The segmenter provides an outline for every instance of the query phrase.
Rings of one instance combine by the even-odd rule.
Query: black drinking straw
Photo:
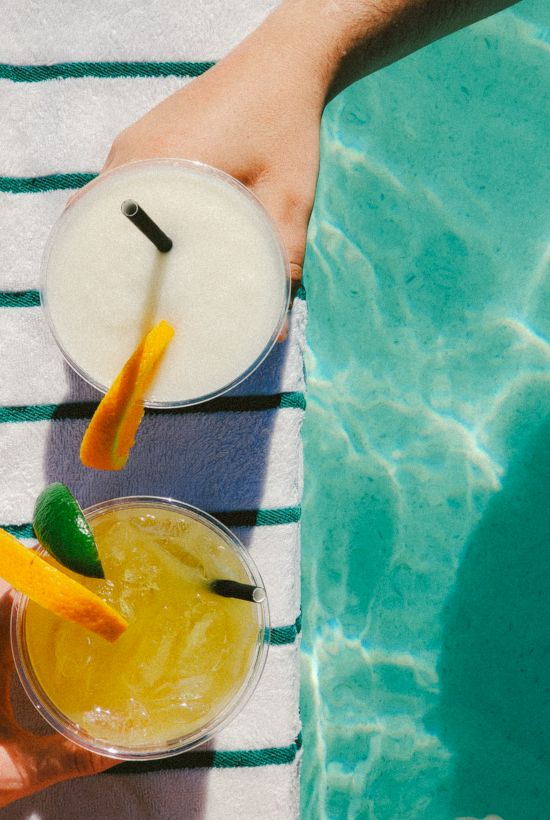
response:
[[[169,251],[173,246],[173,242],[135,201],[128,199],[123,202],[121,206],[122,213],[155,245],[160,252],[165,253]]]
[[[219,579],[211,582],[210,587],[211,591],[222,596],[236,598],[247,601],[258,603],[262,602],[265,598],[265,592],[262,588],[251,585],[241,583],[231,580]]]

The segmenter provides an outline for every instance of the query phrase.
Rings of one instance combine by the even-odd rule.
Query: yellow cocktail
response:
[[[261,587],[261,579],[239,542],[219,523],[190,507],[162,499],[132,498],[107,502],[85,511],[93,530],[105,574],[105,581],[74,576],[117,609],[130,622],[126,632],[113,644],[25,599],[18,606],[14,652],[19,672],[28,693],[54,727],[79,743],[98,752],[122,758],[162,757],[201,743],[230,719],[252,691],[265,661],[268,612],[266,600],[255,602],[221,596],[211,590],[211,581],[226,579]]]

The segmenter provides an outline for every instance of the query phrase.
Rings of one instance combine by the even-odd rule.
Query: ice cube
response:
[[[100,740],[134,743],[142,739],[146,739],[149,733],[150,719],[150,713],[144,705],[134,698],[130,698],[123,708],[111,709],[97,705],[93,708],[83,713],[81,721],[84,728]]]

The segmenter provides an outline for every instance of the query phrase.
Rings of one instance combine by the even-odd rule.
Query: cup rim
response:
[[[160,409],[174,409],[188,407],[209,401],[225,394],[246,380],[262,363],[272,350],[283,327],[289,309],[291,292],[291,274],[288,254],[280,232],[274,221],[257,195],[237,179],[224,171],[201,161],[174,157],[159,157],[128,162],[100,174],[86,184],[66,206],[50,231],[42,256],[41,265],[39,294],[41,306],[51,333],[65,361],[86,383],[104,395],[109,387],[96,380],[82,368],[70,355],[59,338],[49,308],[47,294],[47,276],[49,259],[56,240],[72,209],[78,206],[88,193],[109,177],[119,175],[129,169],[139,166],[177,165],[218,178],[240,192],[257,208],[270,228],[280,255],[285,282],[285,293],[276,325],[268,341],[260,353],[244,372],[225,385],[206,394],[188,399],[163,401],[150,399],[144,401],[145,407]]]
[[[127,746],[98,739],[83,729],[60,710],[42,688],[32,667],[26,643],[25,630],[25,617],[29,599],[23,593],[15,592],[12,604],[10,622],[11,648],[17,674],[24,690],[38,712],[57,732],[88,751],[118,760],[147,760],[162,759],[183,753],[207,742],[224,728],[239,714],[254,692],[264,669],[269,649],[270,616],[267,592],[262,602],[255,604],[258,615],[258,633],[255,652],[246,677],[238,690],[216,715],[202,726],[185,735],[177,736],[172,740],[156,744],[152,742],[138,746]],[[265,586],[257,566],[240,540],[222,523],[206,512],[192,505],[172,498],[157,496],[126,496],[100,502],[84,509],[84,513],[91,521],[106,510],[148,506],[155,508],[176,509],[202,523],[221,536],[237,553],[249,574],[251,581],[265,590]],[[38,545],[38,552],[45,554],[45,550]]]

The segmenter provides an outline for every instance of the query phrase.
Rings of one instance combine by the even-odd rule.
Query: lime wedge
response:
[[[63,483],[54,483],[47,486],[38,497],[35,504],[33,519],[33,525],[36,536],[43,547],[64,566],[84,576],[96,578],[105,578],[93,534],[80,506],[68,488]]]

